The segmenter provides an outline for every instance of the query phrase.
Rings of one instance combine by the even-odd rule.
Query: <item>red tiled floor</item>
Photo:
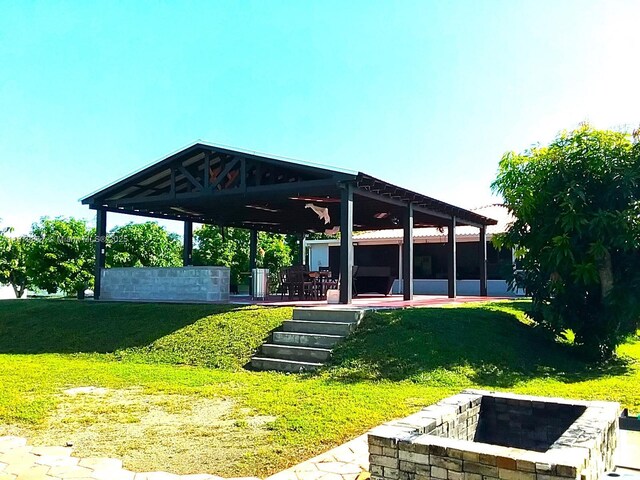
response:
[[[404,301],[402,295],[391,295],[387,296],[369,295],[362,295],[354,298],[352,304],[348,305],[334,304],[328,304],[326,300],[322,301],[312,300],[307,301],[293,300],[288,300],[286,296],[281,300],[279,295],[271,296],[264,300],[252,300],[249,296],[236,295],[232,295],[230,302],[237,304],[277,306],[318,307],[343,308],[357,307],[370,308],[396,308],[437,306],[462,303],[491,301],[507,299],[508,297],[459,296],[455,299],[451,299],[444,295],[414,295],[414,299],[410,301]]]

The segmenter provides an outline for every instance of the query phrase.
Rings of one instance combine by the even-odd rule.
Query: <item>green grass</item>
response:
[[[270,332],[292,314],[290,308],[270,309],[224,305],[212,306],[203,305],[98,303],[59,299],[53,300],[8,301],[0,303],[0,353],[24,353],[100,354],[97,358],[125,360],[141,363],[165,363],[202,366],[218,368],[240,368],[248,362],[253,352]]]
[[[386,311],[368,315],[358,332],[337,348],[331,365],[316,374],[296,375],[247,371],[241,368],[268,332],[291,314],[289,309],[243,308],[183,305],[124,304],[65,301],[0,301],[0,432],[23,433],[41,444],[71,437],[82,454],[119,455],[129,467],[140,470],[168,469],[178,473],[208,472],[223,475],[266,475],[291,465],[353,437],[386,420],[405,415],[466,387],[510,390],[533,394],[619,401],[634,411],[640,411],[640,343],[635,338],[619,348],[619,359],[604,367],[591,367],[575,358],[569,345],[552,342],[529,325],[523,311],[527,302],[509,302],[456,307]],[[110,388],[114,395],[76,400],[60,393],[66,388],[89,385]],[[137,437],[115,430],[115,426],[145,433]],[[168,434],[164,428],[176,419],[185,421]],[[107,440],[101,442],[82,435],[88,430]],[[262,427],[255,427],[255,419],[267,419]],[[213,416],[217,419],[210,424],[198,425]]]

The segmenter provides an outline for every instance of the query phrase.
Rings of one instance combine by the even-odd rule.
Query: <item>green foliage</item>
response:
[[[299,246],[300,238],[298,235],[288,234],[285,237],[285,241],[291,253],[291,264],[295,265],[300,264],[299,251]]]
[[[230,268],[230,280],[232,284],[239,285],[242,272],[247,272],[249,268],[249,239],[250,235],[248,230],[235,228],[225,228],[223,233],[223,227],[208,225],[204,225],[194,232],[194,242],[193,261],[194,265],[204,265],[225,266]]]
[[[521,154],[510,152],[502,158],[493,189],[503,196],[506,205],[517,219],[505,234],[496,239],[497,245],[517,250],[519,266],[524,271],[519,281],[533,297],[532,318],[559,336],[566,328],[574,331],[576,343],[584,353],[596,358],[609,358],[623,339],[636,330],[640,313],[640,256],[638,250],[640,243],[640,145],[624,133],[596,130],[586,124],[573,131],[561,133],[549,146],[533,148]]]
[[[9,228],[4,231],[0,230],[0,284],[8,284],[12,286],[15,292],[16,298],[21,298],[29,284],[29,279],[27,273],[27,249],[29,245],[28,241],[22,237],[11,237],[6,234],[13,230]]]
[[[182,245],[178,235],[167,232],[166,228],[153,221],[142,223],[132,223],[112,229],[107,239],[106,260],[107,267],[173,267],[182,265]]]
[[[273,287],[277,286],[279,281],[279,271],[282,267],[292,265],[292,251],[286,241],[286,237],[281,234],[273,234],[261,232],[258,238],[258,250],[257,261],[258,267],[269,269],[270,285]]]
[[[482,305],[473,304],[450,308],[410,309],[373,312],[367,315],[359,328],[358,334],[350,337],[334,350],[332,375],[347,379],[367,379],[371,380],[390,379],[394,381],[409,380],[416,382],[425,382],[435,386],[463,388],[473,381],[494,387],[511,388],[517,383],[542,376],[557,375],[564,378],[569,374],[578,375],[587,371],[584,363],[572,357],[570,348],[557,343],[533,329],[524,312],[530,302],[517,302]]]
[[[95,231],[88,228],[85,221],[72,218],[67,219],[60,217],[53,219],[45,217],[32,225],[30,243],[27,253],[27,274],[32,281],[33,285],[50,293],[62,291],[70,296],[92,286],[94,277],[95,254],[94,241]]]
[[[217,265],[231,267],[231,283],[238,284],[244,279],[241,274],[249,271],[249,250],[250,234],[249,230],[230,227],[224,229],[224,236],[222,227],[206,225],[194,232],[195,247],[193,254],[194,265]],[[277,273],[281,267],[291,265],[291,249],[287,243],[284,235],[260,232],[258,236],[258,247],[256,261],[258,268],[270,268],[271,284],[276,280]]]

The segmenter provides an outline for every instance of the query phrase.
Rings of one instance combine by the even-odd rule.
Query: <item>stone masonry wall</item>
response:
[[[205,266],[205,267],[117,268],[105,269],[101,270],[101,288],[100,299],[111,300],[170,301],[218,302],[229,302],[229,283],[230,273],[229,268],[223,267]]]
[[[613,455],[617,440],[619,405],[611,402],[583,402],[469,390],[426,408],[411,416],[376,427],[369,434],[370,471],[374,480],[496,480],[596,480],[603,477],[604,472],[613,467]],[[485,397],[499,398],[516,409],[516,418],[527,413],[534,416],[536,401],[561,407],[549,407],[548,414],[554,409],[576,412],[572,406],[583,412],[545,452],[534,451],[474,441],[479,436],[478,425],[482,424],[482,405]],[[546,410],[547,406],[538,405],[537,410]]]

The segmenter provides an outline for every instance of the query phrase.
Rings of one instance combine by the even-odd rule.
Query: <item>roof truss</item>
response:
[[[349,173],[240,152],[198,143],[160,161],[83,199],[91,208],[143,216],[290,233],[309,231],[320,231],[338,224],[340,189],[349,183],[361,200],[355,203],[361,219],[354,226],[355,230],[397,228],[397,223],[391,223],[391,219],[402,218],[401,210],[411,204],[416,212],[416,220],[429,225],[445,225],[455,216],[459,224],[482,226],[496,222],[477,214],[391,184],[362,173]],[[310,210],[305,207],[308,198],[316,199],[316,206],[328,207],[332,221],[330,225],[326,225]],[[388,211],[389,220],[379,218],[379,212]]]

